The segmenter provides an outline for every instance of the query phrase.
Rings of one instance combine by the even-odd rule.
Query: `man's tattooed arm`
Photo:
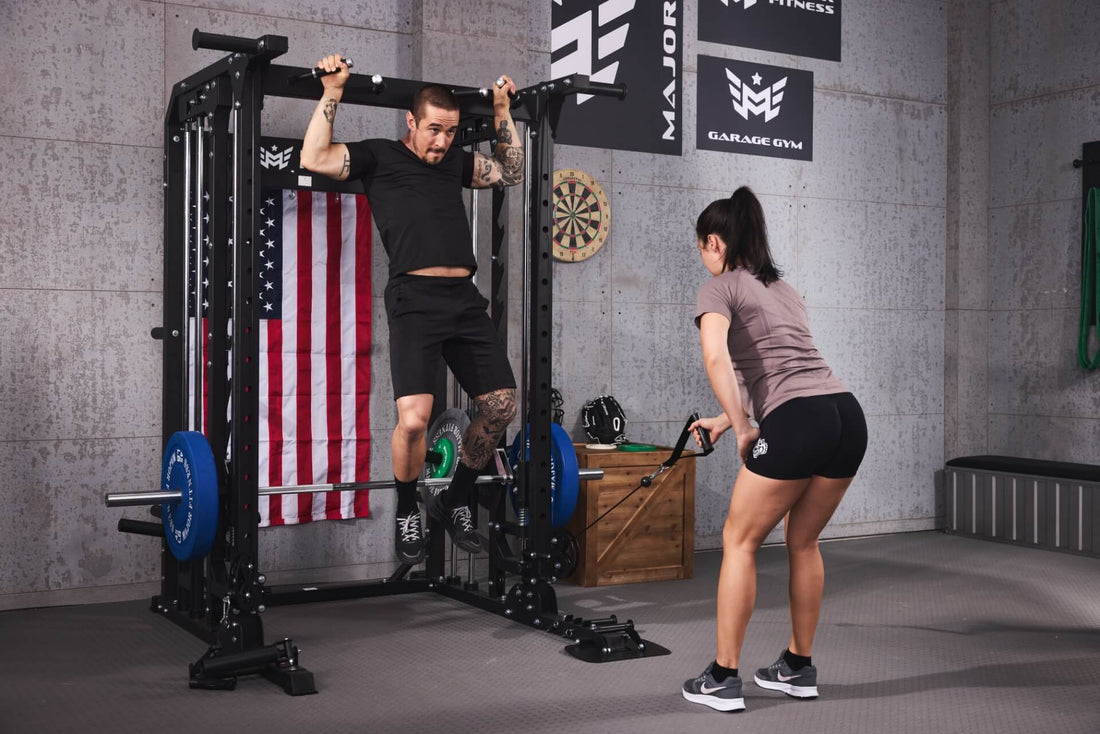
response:
[[[525,154],[522,145],[516,142],[517,136],[513,122],[509,115],[498,121],[497,136],[497,144],[494,149],[493,159],[499,167],[499,177],[494,177],[492,184],[500,187],[511,186],[522,182],[524,178]]]
[[[340,90],[328,92],[316,105],[303,139],[300,156],[301,166],[307,170],[339,180],[345,180],[350,174],[350,155],[346,145],[332,142],[334,122],[340,99]]]
[[[317,65],[330,73],[321,79],[324,90],[313,109],[303,139],[300,152],[300,165],[306,170],[340,180],[346,179],[350,174],[350,158],[347,146],[341,143],[333,143],[334,122],[338,107],[344,91],[344,83],[348,77],[345,63],[338,54],[330,54],[319,61]]]

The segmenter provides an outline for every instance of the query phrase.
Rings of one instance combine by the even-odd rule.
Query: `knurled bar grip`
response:
[[[267,487],[258,489],[259,496],[294,494],[314,492],[395,489],[394,481],[380,480],[363,483],[349,483]],[[105,502],[108,507],[136,506],[180,503],[181,491],[155,491],[153,492],[113,493],[105,495]],[[577,477],[582,481],[603,479],[604,469],[580,468]],[[446,486],[452,481],[449,477],[423,479],[418,482],[422,486]],[[498,475],[482,475],[477,478],[476,484],[489,484],[505,482],[505,477]]]
[[[194,50],[205,49],[223,51],[231,53],[257,53],[262,50],[259,39],[253,39],[205,32],[195,29],[192,36],[192,45]]]

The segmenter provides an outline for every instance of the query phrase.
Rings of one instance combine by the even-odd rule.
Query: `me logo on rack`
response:
[[[275,145],[271,145],[271,150],[263,149],[260,150],[260,163],[263,168],[276,168],[280,170],[284,169],[288,166],[292,159],[294,151],[293,147],[287,148],[279,152]]]
[[[612,57],[618,55],[625,47],[630,24],[623,19],[635,8],[636,0],[604,0],[595,11],[589,10],[552,29],[551,40],[551,77],[558,78],[574,74],[588,75],[592,81],[615,84],[620,60],[607,61]],[[581,104],[591,99],[592,95],[576,94],[577,103]],[[574,49],[554,61],[553,56],[564,49]],[[606,63],[600,68],[592,71],[599,63]],[[561,5],[563,0],[555,0],[555,4]]]
[[[744,9],[750,8],[756,4],[758,0],[734,0],[733,6],[742,5]],[[721,0],[722,3],[728,7],[729,7],[729,0]]]
[[[727,77],[735,111],[744,119],[748,121],[750,113],[756,115],[763,115],[766,123],[778,116],[783,98],[783,91],[789,78],[785,76],[780,80],[758,92],[747,85],[735,74],[727,68],[725,72]],[[754,86],[761,86],[762,78],[757,72],[750,78]]]

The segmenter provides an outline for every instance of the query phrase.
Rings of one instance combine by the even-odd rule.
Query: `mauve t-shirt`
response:
[[[713,312],[728,318],[730,322],[727,345],[740,387],[745,411],[759,421],[781,404],[795,398],[848,392],[848,388],[835,377],[814,344],[808,326],[807,311],[799,294],[781,279],[766,286],[743,267],[709,278],[698,292],[695,323],[698,328],[703,314]]]

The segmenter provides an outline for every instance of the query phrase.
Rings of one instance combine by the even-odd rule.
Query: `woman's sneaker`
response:
[[[688,701],[705,705],[717,710],[727,712],[742,711],[745,707],[742,695],[742,680],[738,677],[730,676],[720,683],[711,675],[712,664],[708,666],[698,677],[685,681],[682,688],[682,695]]]
[[[754,677],[755,683],[762,688],[784,692],[791,697],[800,698],[816,698],[818,694],[816,682],[816,668],[812,665],[807,665],[795,671],[790,668],[782,654],[772,665],[767,668],[758,669]]]

